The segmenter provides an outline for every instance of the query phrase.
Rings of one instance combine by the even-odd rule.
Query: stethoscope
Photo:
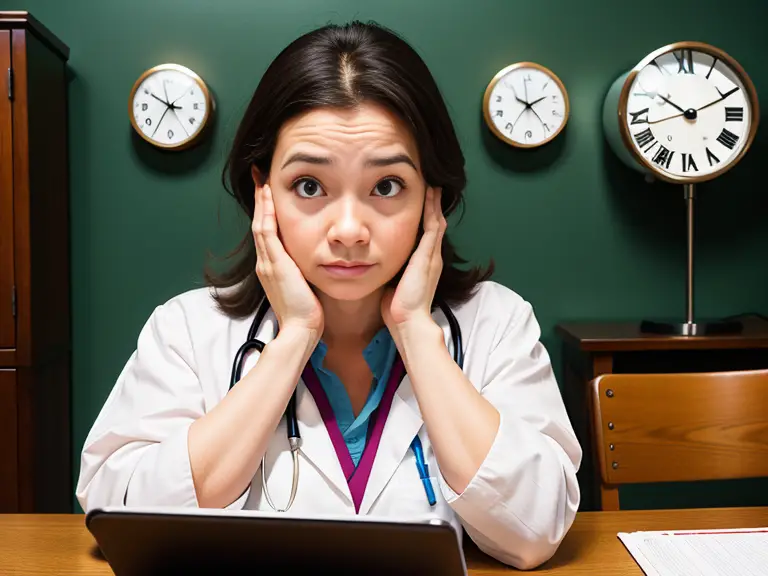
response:
[[[265,457],[262,457],[261,470],[262,491],[270,507],[277,512],[287,512],[291,507],[297,493],[299,469],[298,453],[301,438],[296,413],[296,393],[295,389],[286,407],[285,415],[287,427],[287,435],[293,463],[291,492],[287,506],[283,509],[278,509],[271,500],[266,484]],[[241,378],[243,365],[246,355],[255,349],[261,354],[266,344],[255,337],[270,307],[268,300],[264,297],[257,311],[248,333],[247,339],[238,350],[235,356],[229,386],[230,390]],[[436,505],[436,498],[430,479],[429,472],[420,438],[416,435],[411,444],[420,478],[424,487],[430,507]],[[462,370],[464,361],[463,354],[461,330],[457,320],[448,305],[442,301],[436,301],[437,306],[441,309],[448,322],[451,335],[454,361]]]

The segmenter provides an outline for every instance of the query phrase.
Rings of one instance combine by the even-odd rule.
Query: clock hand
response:
[[[172,111],[178,122],[181,126],[187,136],[188,138],[189,136],[189,134],[180,118],[179,117],[176,113],[175,110],[172,109]]]
[[[522,115],[528,108],[526,107],[520,112],[518,116],[512,123],[513,128],[513,130],[515,125]]]
[[[658,96],[663,100],[677,109],[684,113],[686,111],[668,99],[669,98],[664,97],[661,93],[657,93]]]
[[[169,106],[163,113],[159,121],[158,122],[156,127],[151,136],[153,138],[155,134],[159,128],[165,115],[171,108]]]
[[[736,87],[724,94],[717,92],[721,94],[721,98],[715,100],[697,109],[699,111],[711,106],[723,100],[740,89]]]
[[[515,94],[515,99],[519,102],[523,104],[527,107],[529,106],[528,102],[524,100],[519,98],[519,97],[516,93],[514,86],[511,86],[514,96]]]
[[[165,95],[166,101],[166,103],[170,103],[170,100],[167,93],[166,80],[164,79],[162,83]],[[169,106],[173,106],[173,104],[169,104]]]
[[[530,105],[528,102],[527,89],[527,85],[525,77],[523,80],[524,84],[525,96],[525,98],[527,106],[530,107]]]
[[[173,103],[169,103],[170,99],[168,98],[166,84],[166,80],[164,80],[163,83],[163,87],[164,89],[167,102],[165,103],[173,109],[181,109],[181,107],[180,106],[176,106],[175,103],[179,98],[176,99]]]
[[[171,103],[172,106],[174,106],[176,102],[177,102],[182,98],[188,94],[194,87],[194,85],[193,85],[186,91],[184,93]]]
[[[541,123],[543,126],[544,124],[544,123],[542,119],[539,115],[533,108],[529,106],[530,110],[535,114]]]
[[[648,124],[654,124],[666,121],[667,120],[684,116],[684,114],[674,114],[676,115],[668,116],[668,117],[652,121],[649,121]]]
[[[531,107],[541,101],[545,99],[547,97],[545,96],[544,96],[540,98],[532,102],[531,102],[529,106],[531,106]]]
[[[161,99],[152,93],[150,93],[150,95],[162,103],[167,106],[169,106],[169,103]]]

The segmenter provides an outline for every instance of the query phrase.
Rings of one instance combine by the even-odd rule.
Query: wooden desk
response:
[[[535,573],[567,576],[583,575],[596,576],[642,576],[642,572],[616,536],[618,531],[758,527],[768,526],[768,507],[762,508],[732,508],[689,510],[596,512],[579,513],[573,526],[554,557]],[[108,575],[112,573],[107,563],[100,558],[95,542],[85,527],[83,515],[0,515],[0,573],[19,575],[48,574]],[[465,548],[470,575],[485,576],[515,572],[479,552],[474,546],[468,544]]]
[[[562,385],[564,402],[583,451],[583,459],[578,475],[582,498],[580,511],[600,510],[600,475],[591,426],[593,421],[587,389],[588,382],[601,374],[618,373],[654,373],[707,372],[768,368],[768,320],[758,315],[746,315],[739,318],[743,324],[743,332],[732,335],[715,335],[690,337],[647,334],[640,331],[640,322],[626,322],[564,323],[556,326],[556,332],[562,342]]]

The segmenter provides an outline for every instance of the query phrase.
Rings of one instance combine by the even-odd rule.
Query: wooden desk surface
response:
[[[580,513],[555,556],[535,574],[623,576],[627,575],[642,576],[642,572],[616,536],[618,531],[759,527],[768,526],[768,507],[758,508],[733,508],[686,510],[591,512]],[[100,557],[93,538],[85,527],[83,515],[0,515],[0,573],[18,575],[56,574],[107,575],[112,573],[107,563]],[[470,575],[487,576],[512,571],[484,555],[472,546],[466,546],[466,554]]]
[[[592,352],[611,351],[684,350],[768,348],[768,320],[762,317],[753,315],[745,315],[738,318],[743,324],[743,332],[731,335],[711,335],[694,337],[658,335],[640,332],[640,320],[633,322],[567,322],[556,326],[556,333],[570,346],[581,351]]]

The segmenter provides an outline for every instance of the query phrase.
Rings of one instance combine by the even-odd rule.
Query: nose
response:
[[[331,223],[328,233],[328,240],[332,243],[337,242],[349,247],[359,244],[367,244],[370,240],[370,231],[364,220],[364,208],[359,200],[352,195],[348,195],[338,199],[332,208]]]

